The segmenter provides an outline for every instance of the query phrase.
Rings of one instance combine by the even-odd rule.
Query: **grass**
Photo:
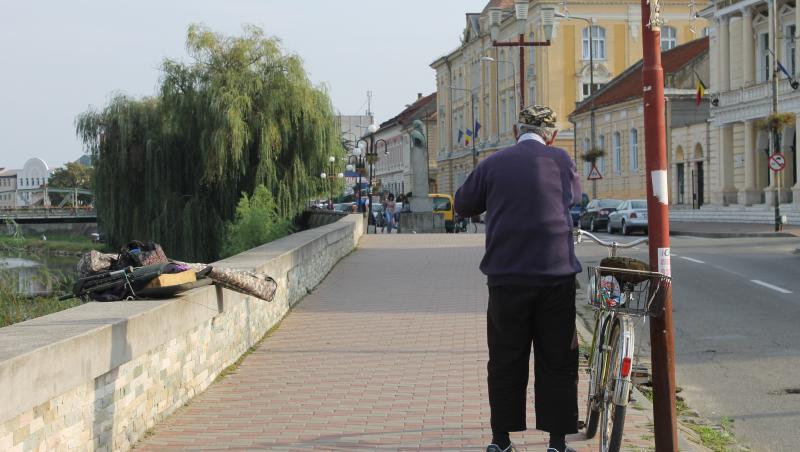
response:
[[[70,308],[81,304],[80,299],[60,300],[56,297],[30,297],[17,293],[17,275],[12,272],[6,272],[0,271],[0,327],[6,326]],[[59,288],[65,289],[65,285],[69,284],[62,275],[46,272],[36,277],[47,287],[52,287],[57,293]]]
[[[93,243],[88,237],[79,236],[64,234],[51,234],[47,236],[47,240],[42,240],[41,236],[37,235],[30,235],[23,237],[0,236],[0,251],[11,252],[31,251],[36,252],[47,252],[58,251],[70,253],[77,253],[89,251],[93,249],[100,250],[104,248],[104,244]]]
[[[720,426],[714,426],[695,424],[688,424],[688,427],[698,434],[703,445],[709,448],[715,452],[726,452],[730,449],[727,447],[735,444],[731,430],[733,421],[729,418],[723,418]]]

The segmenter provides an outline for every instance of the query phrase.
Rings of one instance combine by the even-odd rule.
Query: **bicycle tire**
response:
[[[625,406],[614,404],[611,400],[604,403],[602,414],[602,420],[601,424],[603,428],[600,440],[601,444],[599,449],[603,452],[619,452],[621,446],[625,420],[626,408]],[[605,390],[607,394],[613,394],[615,382],[612,366],[616,362],[620,351],[620,324],[616,322],[612,328],[608,343],[611,348],[606,365]]]
[[[602,385],[603,363],[602,354],[599,349],[604,342],[604,335],[606,324],[602,319],[597,319],[596,322],[603,322],[603,325],[598,325],[599,330],[596,340],[595,350],[593,350],[592,361],[589,376],[589,393],[591,394],[593,385],[597,386],[594,389],[595,397],[587,396],[586,409],[587,415],[585,425],[586,430],[585,433],[587,439],[594,438],[598,429],[601,411],[601,405],[597,399],[598,394],[602,393],[603,383]]]

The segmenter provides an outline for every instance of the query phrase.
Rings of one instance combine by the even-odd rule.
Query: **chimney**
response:
[[[422,93],[418,93],[418,97],[417,100],[420,100],[423,96],[423,94]]]

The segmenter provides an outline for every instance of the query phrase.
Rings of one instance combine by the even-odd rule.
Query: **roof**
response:
[[[396,116],[380,124],[380,128],[387,127],[395,123],[405,124],[408,120],[414,116],[414,114],[428,106],[433,105],[435,109],[437,93],[435,92],[430,95],[418,98],[414,103],[409,106]]]
[[[589,111],[591,107],[597,108],[617,103],[642,96],[642,59],[627,69],[591,96],[582,101],[570,116],[577,115]],[[699,57],[708,52],[709,44],[708,36],[689,42],[661,53],[661,59],[664,75],[676,73]]]
[[[499,7],[503,9],[509,9],[514,7],[514,0],[490,0],[484,8],[482,13],[486,13],[489,8],[495,7]]]
[[[0,171],[0,177],[8,177],[15,176],[22,170],[14,169],[3,169],[1,170]]]

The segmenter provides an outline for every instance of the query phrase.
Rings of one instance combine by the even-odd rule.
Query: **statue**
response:
[[[408,133],[411,141],[410,166],[412,173],[412,195],[410,199],[411,207],[412,212],[432,212],[433,208],[432,202],[428,196],[429,192],[428,189],[429,184],[428,165],[427,138],[425,134],[425,126],[423,122],[419,120],[414,120]]]

